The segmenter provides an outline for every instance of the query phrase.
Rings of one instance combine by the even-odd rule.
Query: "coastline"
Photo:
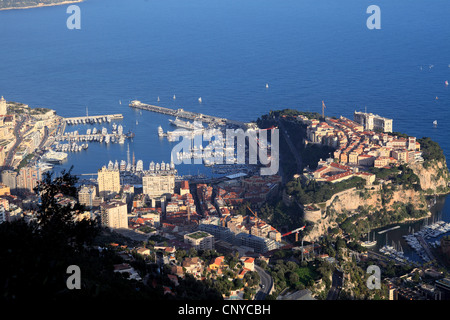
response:
[[[17,10],[39,8],[63,5],[77,3],[85,1],[83,0],[67,0],[69,1],[64,1],[59,3],[45,4],[32,6],[22,7],[14,7],[4,8],[0,8],[0,11],[13,10]]]

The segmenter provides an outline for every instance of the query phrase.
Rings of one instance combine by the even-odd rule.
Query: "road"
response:
[[[16,137],[16,141],[14,145],[8,153],[4,163],[6,168],[12,166],[12,164],[16,149],[20,144],[22,141],[22,136],[20,133],[20,129],[25,121],[25,117],[21,117],[21,118],[16,125],[14,129],[14,136]]]
[[[265,298],[269,293],[270,288],[272,287],[273,281],[272,277],[263,269],[260,267],[255,265],[255,271],[257,271],[260,277],[260,285],[261,289],[256,293],[254,300],[264,300]]]
[[[336,300],[338,297],[341,289],[343,285],[343,274],[341,271],[335,270],[332,275],[332,286],[330,289],[328,293],[327,300]]]

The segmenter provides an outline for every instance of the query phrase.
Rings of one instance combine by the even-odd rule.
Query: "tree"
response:
[[[86,211],[86,208],[77,201],[73,207],[69,202],[66,206],[58,203],[57,195],[61,194],[66,197],[71,197],[77,199],[77,189],[75,186],[77,178],[71,174],[72,167],[67,173],[64,169],[59,177],[52,179],[52,174],[48,172],[44,174],[43,178],[34,189],[40,198],[40,204],[38,208],[37,221],[43,237],[50,243],[62,243],[76,245],[79,250],[85,244],[90,243],[99,232],[99,226],[98,221],[87,219],[78,220],[78,217]]]
[[[292,272],[289,277],[289,279],[290,283],[294,285],[298,283],[299,281],[299,275],[296,273]]]

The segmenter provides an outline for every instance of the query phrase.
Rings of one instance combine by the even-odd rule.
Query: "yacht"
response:
[[[163,137],[164,135],[164,134],[163,130],[161,126],[159,126],[158,129],[158,135],[159,137]]]
[[[49,151],[43,155],[42,160],[43,158],[44,162],[61,162],[67,158],[68,154],[64,152],[57,152],[55,151],[51,150]]]

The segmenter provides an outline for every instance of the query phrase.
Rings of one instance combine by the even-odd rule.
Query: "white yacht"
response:
[[[68,155],[67,153],[63,152],[56,152],[52,150],[49,151],[43,155],[42,160],[43,158],[44,162],[60,162],[66,159]]]

